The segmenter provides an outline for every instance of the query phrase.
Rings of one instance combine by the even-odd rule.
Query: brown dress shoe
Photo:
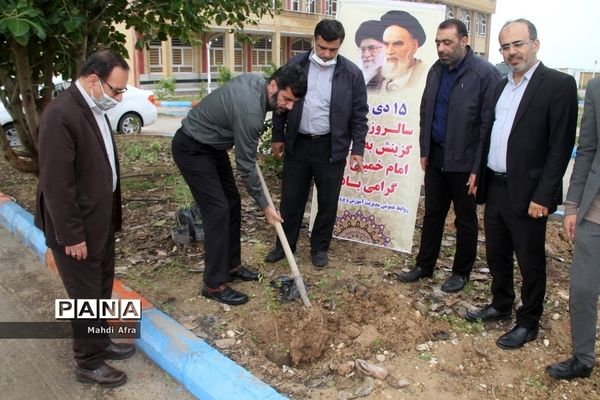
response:
[[[135,345],[127,343],[118,343],[112,342],[105,350],[105,359],[118,360],[126,359],[134,355],[136,351]]]
[[[127,377],[126,373],[110,366],[104,363],[99,367],[93,370],[81,368],[78,365],[75,370],[76,380],[83,383],[94,383],[98,384],[102,387],[110,388],[111,387],[116,387],[122,385],[127,382]]]

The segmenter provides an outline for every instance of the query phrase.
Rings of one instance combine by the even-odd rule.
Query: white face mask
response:
[[[102,90],[102,96],[100,99],[96,99],[94,95],[93,94],[93,88],[92,91],[92,95],[91,97],[93,101],[98,108],[103,111],[107,111],[115,107],[119,102],[115,99],[107,95],[104,91],[103,86],[101,81],[98,82],[100,82],[100,86]]]
[[[318,65],[322,67],[326,67],[337,64],[336,63],[337,57],[331,60],[327,61],[322,60],[314,51],[311,56],[312,61],[316,63]]]

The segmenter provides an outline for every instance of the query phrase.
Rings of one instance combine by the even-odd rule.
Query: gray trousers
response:
[[[595,363],[595,350],[597,315],[597,302],[600,291],[600,225],[584,220],[576,226],[574,255],[570,275],[570,294],[569,307],[571,323],[571,329],[573,348],[573,355],[588,367],[593,367]]]

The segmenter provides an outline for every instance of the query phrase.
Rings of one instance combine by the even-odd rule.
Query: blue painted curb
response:
[[[160,106],[163,107],[192,107],[192,101],[164,101],[160,100]]]
[[[0,223],[4,226],[15,236],[28,247],[32,249],[37,254],[41,261],[45,263],[45,256],[46,250],[45,237],[42,231],[35,227],[34,223],[34,219],[32,215],[16,203],[12,201],[8,201],[0,204]]]
[[[191,394],[200,399],[205,400],[281,400],[288,399],[207,344],[164,313],[154,308],[143,310],[141,325],[141,338],[136,340],[136,344],[147,356],[184,386]],[[40,259],[45,262],[46,245],[43,233],[34,225],[33,216],[15,202],[9,201],[0,204],[0,223],[28,247],[34,250]]]
[[[228,358],[224,356],[169,317],[156,309],[144,310],[141,326],[141,339],[137,341],[138,346],[154,361],[181,383],[191,392],[200,399],[243,400],[277,400],[286,398]]]

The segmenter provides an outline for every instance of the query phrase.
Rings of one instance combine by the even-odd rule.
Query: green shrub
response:
[[[176,81],[174,77],[164,77],[156,84],[154,92],[155,92],[157,99],[162,100],[169,96],[173,96],[175,93]]]
[[[271,77],[272,74],[276,71],[278,67],[272,62],[270,62],[268,66],[266,66],[262,67],[263,76],[267,79]]]
[[[219,79],[222,85],[223,84],[230,81],[233,77],[232,72],[226,67],[222,66],[218,66],[218,69]]]

